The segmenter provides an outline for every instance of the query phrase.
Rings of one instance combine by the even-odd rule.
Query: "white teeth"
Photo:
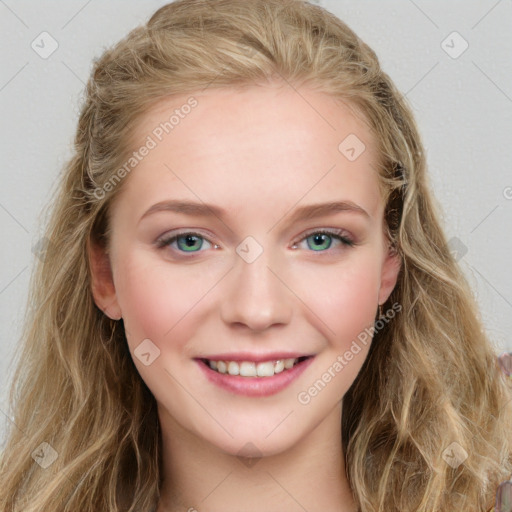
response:
[[[242,362],[240,365],[240,375],[246,377],[253,377],[257,375],[256,366],[256,364],[252,362]]]
[[[291,369],[298,361],[298,358],[287,358],[289,359],[262,362],[258,363],[246,361],[239,362],[231,361],[217,361],[209,360],[208,363],[211,369],[223,374],[238,375],[245,377],[269,377],[282,372],[287,369]]]
[[[284,366],[287,370],[288,369],[292,368],[295,363],[295,359],[285,359],[284,362]]]
[[[231,361],[229,361],[227,369],[229,374],[232,375],[239,375],[239,365],[237,362]]]
[[[282,360],[278,360],[275,365],[274,368],[274,373],[279,373],[283,371],[284,369],[284,361]]]
[[[274,363],[272,362],[262,362],[257,364],[256,371],[257,369],[257,375],[260,377],[266,377],[273,376],[274,374]]]

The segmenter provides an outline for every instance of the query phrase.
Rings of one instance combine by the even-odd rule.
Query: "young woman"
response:
[[[255,512],[260,511],[491,511],[500,484],[499,506],[504,507],[512,465],[512,395],[481,322],[473,295],[447,244],[427,178],[424,151],[411,111],[369,48],[346,25],[327,11],[299,0],[179,0],[158,10],[145,26],[137,28],[95,63],[78,125],[74,157],[70,161],[47,229],[45,256],[35,273],[21,355],[11,393],[13,423],[1,459],[0,504],[1,511]]]

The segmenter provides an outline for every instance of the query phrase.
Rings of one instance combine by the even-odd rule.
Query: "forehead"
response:
[[[268,204],[273,204],[277,196],[298,200],[308,194],[319,200],[332,197],[334,192],[351,195],[363,202],[368,210],[375,212],[380,197],[376,179],[376,145],[365,119],[348,105],[325,93],[304,88],[296,89],[287,84],[235,88],[211,89],[162,99],[140,118],[134,133],[135,149],[151,140],[152,149],[139,163],[123,185],[142,201],[163,200],[168,196],[193,197],[214,202],[239,201],[239,206],[254,202],[255,197],[266,198]]]

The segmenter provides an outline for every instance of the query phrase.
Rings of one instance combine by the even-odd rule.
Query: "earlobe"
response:
[[[382,268],[381,279],[381,286],[379,292],[379,304],[381,305],[386,302],[396,285],[402,262],[400,255],[394,248],[388,246],[388,251]]]
[[[122,313],[118,304],[116,292],[114,284],[110,260],[105,248],[90,240],[87,247],[91,277],[91,288],[95,304],[109,317],[114,320],[118,320],[122,318]]]

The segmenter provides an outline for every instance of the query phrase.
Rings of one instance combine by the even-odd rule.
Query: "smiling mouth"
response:
[[[215,360],[201,359],[201,362],[218,373],[236,376],[247,377],[271,377],[279,373],[284,372],[314,356],[303,356],[298,358],[292,358],[258,362],[244,361],[233,361]]]

